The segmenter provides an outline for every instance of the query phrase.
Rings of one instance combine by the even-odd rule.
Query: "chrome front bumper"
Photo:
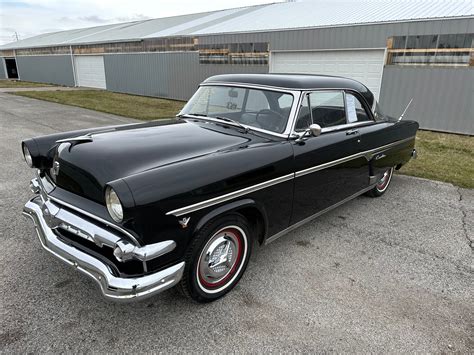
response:
[[[58,210],[54,211],[54,216],[60,216],[61,210],[64,216],[68,217],[68,213],[75,218],[74,222],[81,217],[62,209],[48,201],[44,201],[42,196],[37,196],[26,203],[23,214],[33,220],[39,238],[43,248],[66,263],[92,278],[98,283],[105,298],[116,301],[128,301],[142,299],[156,294],[177,284],[181,279],[184,268],[184,262],[179,263],[164,270],[155,273],[133,278],[123,278],[114,276],[108,265],[96,258],[60,240],[54,230],[57,226],[58,220],[52,219],[50,210],[54,205]],[[59,223],[60,228],[75,228],[70,219],[65,223]],[[95,226],[95,231],[101,230],[100,226]],[[91,223],[83,220],[84,224]],[[97,237],[97,233],[90,234]],[[49,226],[54,223],[53,228]]]

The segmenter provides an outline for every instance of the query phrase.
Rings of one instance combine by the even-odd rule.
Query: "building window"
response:
[[[199,55],[199,60],[201,64],[229,64],[252,65],[264,65],[268,64],[268,43],[231,43],[229,44],[208,44],[198,45]]]
[[[474,66],[474,34],[427,35],[397,36],[388,39],[388,48],[387,65],[420,65],[443,66]]]

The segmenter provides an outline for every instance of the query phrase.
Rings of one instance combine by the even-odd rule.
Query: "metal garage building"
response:
[[[111,91],[178,99],[188,99],[200,82],[210,75],[222,73],[316,73],[351,77],[364,83],[374,92],[386,113],[397,117],[413,96],[414,100],[407,116],[418,120],[422,128],[474,135],[474,17],[473,2],[469,0],[365,1],[318,0],[309,2],[288,2],[117,24],[45,34],[5,45],[0,47],[0,78],[18,78],[22,80],[106,89]]]

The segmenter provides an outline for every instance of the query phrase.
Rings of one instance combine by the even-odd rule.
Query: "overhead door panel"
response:
[[[360,81],[372,91],[377,99],[379,97],[384,61],[384,50],[379,49],[373,50],[346,50],[312,51],[304,51],[272,52],[270,63],[270,72],[275,73],[300,73],[319,74],[341,76],[351,78]]]
[[[83,87],[88,87],[95,88],[106,89],[106,83],[104,61],[103,56],[75,56],[75,65],[77,85]]]

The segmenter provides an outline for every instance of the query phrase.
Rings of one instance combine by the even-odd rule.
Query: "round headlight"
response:
[[[121,203],[116,193],[111,187],[107,187],[105,195],[106,205],[109,213],[113,220],[117,222],[121,222],[123,219],[123,208]]]
[[[33,168],[33,162],[32,157],[30,153],[30,152],[25,144],[23,146],[23,152],[25,161],[30,168]]]

